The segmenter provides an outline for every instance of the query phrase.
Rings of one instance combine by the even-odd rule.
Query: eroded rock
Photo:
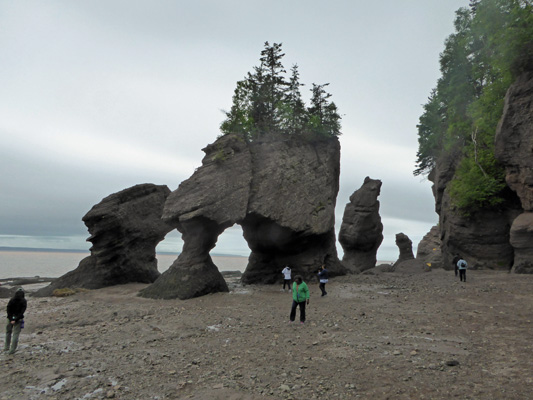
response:
[[[396,236],[396,245],[398,246],[400,254],[398,259],[394,265],[395,266],[402,262],[414,259],[414,256],[412,248],[412,242],[408,236],[403,233],[397,233]]]
[[[379,203],[378,198],[382,184],[381,180],[376,180],[366,177],[362,186],[350,196],[350,201],[345,208],[343,219],[339,233],[339,241],[343,248],[344,254],[342,261],[344,266],[352,273],[358,273],[375,267],[377,259],[377,251],[383,240],[383,227],[379,213]]]
[[[336,254],[334,227],[334,209],[338,190],[340,147],[336,138],[315,142],[282,139],[257,140],[250,143],[235,135],[225,135],[204,149],[205,155],[201,167],[169,196],[164,208],[163,219],[183,233],[184,247],[179,258],[154,284],[142,291],[141,296],[184,299],[211,292],[228,290],[220,283],[223,278],[213,266],[208,252],[215,246],[219,234],[234,224],[242,225],[244,237],[251,250],[248,266],[242,277],[243,283],[272,283],[283,279],[280,272],[283,265],[290,264],[294,274],[300,274],[307,278],[314,276],[321,263],[326,262],[331,275],[346,273]],[[209,280],[204,276],[202,271],[209,271]]]
[[[510,232],[510,242],[514,250],[514,270],[518,273],[533,273],[533,220],[532,216],[533,206],[533,72],[526,72],[520,76],[507,92],[505,102],[503,114],[497,129],[495,140],[495,153],[498,160],[504,164],[506,172],[506,181],[508,185],[518,196],[524,212],[513,221]]]
[[[423,238],[419,243],[417,249],[416,259],[421,261],[429,267],[434,268],[444,268],[441,249],[440,231],[438,226],[433,226],[427,234]]]
[[[92,242],[91,255],[83,259],[75,270],[71,271],[54,281],[48,286],[37,291],[34,296],[50,296],[55,289],[68,287],[94,289],[133,282],[153,283],[160,275],[157,269],[156,246],[173,228],[161,220],[165,200],[170,193],[169,187],[150,184],[140,184],[111,195],[105,198],[91,209],[82,219],[88,228],[91,235],[87,240]]]

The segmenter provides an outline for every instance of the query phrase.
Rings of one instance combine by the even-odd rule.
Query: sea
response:
[[[32,250],[30,251],[18,249],[16,250],[0,250],[0,279],[6,279],[18,277],[36,277],[57,278],[75,269],[79,264],[82,259],[90,255],[89,251],[46,251]],[[239,271],[244,272],[248,262],[248,257],[228,255],[212,255],[211,258],[220,271]],[[157,254],[158,266],[158,270],[162,273],[168,269],[177,258],[179,254]]]

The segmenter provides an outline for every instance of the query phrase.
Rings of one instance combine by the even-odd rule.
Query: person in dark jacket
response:
[[[25,298],[25,291],[20,287],[15,293],[15,295],[9,301],[7,307],[7,320],[5,341],[4,348],[4,352],[8,352],[8,354],[14,354],[18,345],[19,337],[24,321],[24,313],[27,307],[27,302]]]
[[[457,265],[458,261],[462,258],[458,255],[460,254],[456,254],[452,260],[452,263],[454,266],[455,275],[457,278],[458,274],[458,267]]]
[[[328,281],[329,275],[325,265],[322,265],[318,273],[319,282],[319,287],[322,293],[321,295],[322,297],[326,295],[327,295],[327,293],[325,289],[325,286]]]

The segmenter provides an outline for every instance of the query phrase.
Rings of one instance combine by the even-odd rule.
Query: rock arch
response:
[[[321,263],[326,261],[332,276],[347,272],[338,260],[335,244],[334,211],[339,184],[340,146],[336,137],[312,142],[293,139],[270,139],[247,142],[237,135],[225,135],[204,149],[205,155],[200,168],[167,197],[162,219],[182,233],[184,242],[183,251],[173,265],[150,286],[141,291],[140,295],[153,298],[176,298],[185,299],[228,289],[224,280],[208,253],[216,244],[218,236],[227,228],[235,224],[242,225],[244,236],[251,250],[248,265],[242,279],[246,283],[273,283],[280,277],[281,265],[288,262],[307,279],[313,276]]]

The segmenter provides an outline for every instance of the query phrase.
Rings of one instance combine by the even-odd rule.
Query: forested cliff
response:
[[[529,0],[481,0],[470,2],[469,7],[459,9],[456,14],[455,32],[446,39],[444,49],[440,57],[441,76],[426,103],[418,126],[419,142],[415,175],[426,174],[433,183],[443,254],[447,267],[455,253],[460,253],[470,258],[477,268],[510,268],[514,262],[514,250],[510,242],[510,228],[515,218],[524,211],[518,198],[516,188],[510,188],[506,181],[506,165],[495,153],[495,135],[503,113],[506,94],[510,86],[527,71],[533,70],[533,6]]]

